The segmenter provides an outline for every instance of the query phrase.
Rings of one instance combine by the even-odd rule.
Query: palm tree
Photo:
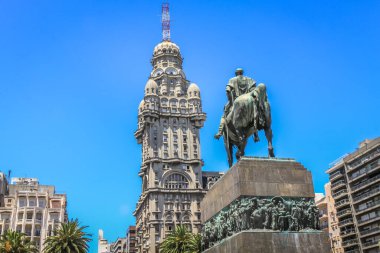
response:
[[[160,252],[163,253],[201,253],[201,237],[199,234],[195,235],[188,231],[185,226],[178,225],[172,233],[164,240],[160,246]]]
[[[0,253],[38,253],[39,251],[33,242],[32,242],[27,238],[25,234],[16,231],[8,230],[2,236],[1,234],[0,243]]]
[[[86,226],[80,226],[78,220],[72,220],[66,223],[61,223],[58,229],[54,231],[54,235],[47,238],[44,244],[44,253],[54,253],[58,252],[63,253],[87,253],[89,248],[88,244],[91,240],[91,235],[83,231],[88,227]]]
[[[188,253],[201,253],[202,251],[202,238],[200,234],[191,234],[191,236],[188,247]]]

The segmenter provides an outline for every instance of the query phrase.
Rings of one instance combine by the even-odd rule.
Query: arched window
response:
[[[189,184],[189,183],[186,177],[180,174],[171,174],[166,178],[164,186],[165,188],[174,189],[187,189]]]

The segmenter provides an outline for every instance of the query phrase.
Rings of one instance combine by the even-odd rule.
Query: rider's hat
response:
[[[235,75],[239,75],[238,74],[242,75],[244,72],[242,68],[237,68],[235,71]]]

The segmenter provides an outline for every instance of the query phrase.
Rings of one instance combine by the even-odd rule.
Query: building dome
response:
[[[143,99],[140,103],[138,108],[140,112],[143,110],[145,105],[145,101]]]
[[[157,93],[158,86],[156,82],[152,79],[149,79],[146,84],[145,89],[145,95],[156,95]]]
[[[198,98],[200,97],[200,90],[198,86],[194,83],[191,83],[190,86],[189,86],[187,91],[188,97],[193,98],[195,97]]]
[[[160,43],[154,48],[153,55],[155,56],[163,53],[167,53],[180,54],[180,50],[178,46],[174,43],[169,41],[164,41]]]

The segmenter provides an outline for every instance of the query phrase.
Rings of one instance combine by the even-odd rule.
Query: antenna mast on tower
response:
[[[169,7],[169,3],[163,3],[162,6],[162,31],[163,41],[170,41],[170,20]]]

